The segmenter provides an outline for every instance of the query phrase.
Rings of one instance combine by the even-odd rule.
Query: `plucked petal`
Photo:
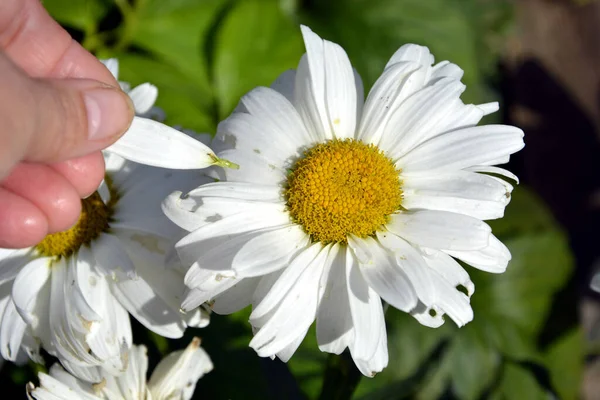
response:
[[[142,164],[171,169],[203,169],[215,164],[218,160],[210,148],[189,136],[177,130],[156,121],[139,117],[134,117],[132,124],[126,133],[115,143],[105,150],[115,153],[124,158]]]

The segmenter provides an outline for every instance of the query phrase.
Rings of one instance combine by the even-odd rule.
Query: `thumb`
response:
[[[0,53],[0,86],[2,90],[0,97],[0,178],[5,175],[12,166],[22,160],[36,162],[52,163],[82,156],[107,147],[113,143],[127,130],[134,116],[133,105],[127,94],[119,89],[94,80],[72,79],[35,79],[28,76],[8,59],[4,54]]]

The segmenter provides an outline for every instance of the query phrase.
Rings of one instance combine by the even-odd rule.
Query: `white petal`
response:
[[[244,182],[217,182],[213,183],[208,183],[190,191],[186,196],[197,200],[199,204],[202,204],[205,197],[218,197],[259,202],[266,202],[279,203],[283,201],[281,192],[281,188],[275,185],[266,185]]]
[[[14,282],[12,292],[12,297],[17,310],[24,320],[28,323],[32,323],[35,317],[32,312],[36,302],[39,291],[43,288],[51,275],[51,258],[40,258],[33,260],[25,266],[17,276]]]
[[[350,62],[345,52],[339,45],[322,39],[305,26],[301,26],[307,53],[301,60],[297,70],[296,79],[295,105],[309,129],[322,139],[341,138],[353,137],[356,124],[356,114],[357,106],[355,78]]]
[[[478,219],[464,215],[442,211],[422,210],[410,212],[402,212],[391,216],[390,221],[386,226],[388,230],[413,243],[432,248],[450,250],[474,250],[481,249],[487,246],[491,231],[490,227]]]
[[[185,350],[171,353],[160,362],[154,370],[148,384],[152,397],[156,399],[173,399],[190,400],[195,389],[196,383],[203,375],[209,372],[213,369],[213,365],[209,357],[206,353],[200,346],[200,340],[195,337]]]
[[[253,150],[249,149],[232,149],[219,152],[219,156],[239,165],[240,169],[226,169],[224,173],[228,181],[248,182],[252,182],[260,184],[265,184],[278,185],[286,179],[286,170],[281,166],[266,162],[261,158]]]
[[[108,234],[102,234],[92,243],[92,250],[96,265],[102,273],[109,277],[114,277],[118,274],[124,274],[131,277],[135,277],[135,267],[132,262],[127,253],[123,248],[122,243],[116,236],[106,233]]]
[[[466,168],[466,170],[477,172],[493,174],[500,175],[508,178],[514,181],[518,184],[519,180],[517,176],[505,169],[500,168],[491,166],[473,166],[475,167]]]
[[[291,358],[295,352],[299,347],[306,335],[308,330],[302,334],[298,335],[297,339],[296,339],[282,350],[276,354],[277,356],[282,362],[287,363]]]
[[[283,300],[294,286],[306,269],[313,265],[315,259],[320,253],[323,246],[319,243],[315,243],[297,255],[291,263],[283,272],[269,290],[265,297],[259,303],[254,305],[250,320],[251,324],[255,320],[260,318],[269,312]]]
[[[434,301],[435,297],[435,288],[431,282],[426,271],[427,265],[421,253],[415,247],[399,237],[390,232],[377,232],[377,238],[380,244],[390,252],[393,253],[393,259],[388,262],[392,265],[397,264],[396,269],[401,269],[406,275],[413,291],[418,299],[428,304]],[[418,303],[415,297],[412,308]],[[411,311],[405,309],[403,311]],[[387,272],[392,274],[392,271]]]
[[[516,152],[524,147],[522,130],[516,127],[500,125],[487,125],[458,130],[435,137],[420,145],[398,161],[397,166],[402,169],[404,174],[428,171],[447,170],[461,169],[485,163],[490,160],[505,156]]]
[[[68,266],[66,280],[72,284],[65,292],[67,300],[73,308],[73,312],[77,314],[86,324],[95,321],[101,321],[104,308],[105,297],[108,293],[107,286],[104,276],[97,273],[94,267],[94,259],[90,251],[84,247],[79,252],[76,258],[72,258],[67,261]],[[85,333],[89,330],[86,326],[80,332]]]
[[[431,249],[424,249],[425,253],[424,257],[428,266],[438,273],[440,275],[454,287],[461,285],[465,287],[469,296],[471,296],[474,292],[475,287],[467,272],[456,260],[443,252]]]
[[[108,59],[100,60],[110,72],[116,80],[117,78],[118,80],[119,72],[119,62],[117,58],[112,58]]]
[[[358,263],[349,247],[347,248],[346,261],[346,279],[348,287],[350,308],[352,316],[354,331],[354,340],[351,347],[353,358],[368,360],[377,352],[379,342],[380,332],[385,323],[382,306],[380,298],[374,290],[370,288],[360,272]]]
[[[259,88],[250,93],[251,97],[248,101],[251,108],[259,108],[254,104],[261,101],[264,96],[271,100],[260,89],[272,96],[277,97],[279,101],[271,101],[264,105],[273,108],[273,117],[269,119],[263,115],[267,110],[260,110],[260,116],[243,113],[234,113],[219,124],[217,135],[225,140],[230,140],[235,143],[234,148],[228,151],[237,152],[244,152],[248,158],[252,158],[267,167],[271,165],[278,169],[283,170],[290,168],[292,164],[300,155],[301,146],[311,143],[305,138],[306,133],[298,132],[304,129],[285,128],[282,124],[300,124],[302,128],[302,123],[291,103],[284,110],[279,103],[287,103],[286,99],[273,90],[266,88]],[[244,168],[244,164],[240,164],[240,168]]]
[[[158,296],[175,311],[179,312],[181,300],[185,289],[183,281],[185,273],[184,269],[174,268],[169,268],[165,262],[165,253],[156,250],[157,248],[149,245],[134,235],[124,232],[119,232],[119,237],[122,241],[125,249],[136,267],[137,274],[150,286],[157,296]],[[168,247],[164,243],[161,247]]]
[[[491,219],[503,217],[505,206],[510,202],[510,191],[496,179],[485,175],[466,171],[453,171],[433,175],[406,177],[403,181],[403,197],[402,206],[407,209],[430,209],[465,214],[480,219]]]
[[[330,254],[330,258],[333,254],[334,259],[331,262],[331,266],[328,271],[324,271],[321,279],[318,310],[316,331],[318,344],[321,351],[337,354],[341,354],[344,349],[350,344],[353,336],[352,327],[352,316],[350,310],[347,285],[345,276],[346,262],[346,251],[337,244],[332,247]]]
[[[372,237],[360,238],[351,235],[348,240],[348,245],[353,251],[358,261],[358,266],[362,276],[369,286],[381,297],[393,306],[406,312],[410,311],[417,303],[417,296],[413,287],[406,273],[398,266],[393,253],[383,248]]]
[[[291,104],[294,99],[294,95],[295,83],[296,71],[293,69],[282,72],[271,85],[271,88],[282,94]]]
[[[213,180],[196,171],[176,171],[159,168],[149,167],[133,163],[128,163],[123,170],[118,173],[111,174],[114,178],[114,185],[120,196],[110,224],[111,228],[122,228],[133,229],[167,238],[171,238],[182,234],[181,230],[175,225],[170,223],[161,212],[161,203],[169,193],[175,190],[186,191]],[[129,174],[124,173],[131,170]]]
[[[473,312],[469,302],[469,298],[432,269],[426,268],[430,282],[435,288],[435,296],[430,302],[424,303],[427,309],[416,309],[413,314],[422,324],[432,327],[436,327],[443,323],[443,318],[440,322],[442,312],[448,314],[455,322],[460,327],[473,320]],[[436,315],[430,315],[431,309]]]
[[[231,268],[236,271],[238,277],[250,277],[264,275],[277,270],[289,264],[290,260],[310,243],[310,238],[299,225],[293,224],[284,227],[268,231],[249,240],[237,253],[232,261]]]
[[[292,263],[280,277],[259,307],[268,303],[271,292],[278,292],[283,288],[287,288],[286,292],[277,308],[269,319],[259,330],[250,342],[250,346],[256,350],[259,356],[271,356],[280,352],[304,335],[314,320],[316,315],[319,282],[329,251],[330,247],[323,248],[319,245],[311,246],[320,250],[316,257],[306,265],[296,265]],[[301,271],[291,276],[285,273],[295,267]],[[255,317],[254,312],[250,316],[250,322]],[[289,279],[295,275],[296,279]],[[258,307],[254,310],[258,311]]]
[[[215,155],[207,146],[185,134],[156,121],[135,116],[132,124],[126,133],[115,143],[106,150],[117,154],[126,159],[147,165],[173,169],[203,169],[215,164],[217,160]]]
[[[198,287],[192,288],[185,292],[181,307],[182,310],[187,313],[193,310],[204,303],[213,299],[240,282],[239,279],[229,276],[225,276],[219,273],[196,270],[194,272],[194,266],[192,266],[185,278],[197,282]]]
[[[25,249],[0,249],[0,284],[14,279],[24,266],[28,264],[32,259],[32,248],[27,248]]]
[[[388,62],[385,67],[386,69],[397,63],[402,62],[414,62],[419,64],[424,67],[429,68],[433,64],[434,58],[427,47],[413,44],[405,44],[398,49],[392,56]]]
[[[418,322],[427,327],[434,328],[438,328],[445,323],[444,315],[442,311],[436,306],[427,306],[422,303],[418,303],[420,304],[410,313]]]
[[[386,126],[379,146],[394,160],[401,157],[421,143],[441,133],[452,129],[456,123],[454,119],[456,114],[462,116],[461,112],[464,105],[459,98],[460,94],[465,90],[465,86],[459,81],[449,78],[445,78],[435,84],[424,88],[408,98],[390,117],[389,122]]]
[[[49,375],[53,378],[59,381],[75,391],[75,392],[84,394],[94,395],[93,389],[91,384],[83,381],[79,379],[63,369],[59,363],[55,363],[50,367],[49,371]]]
[[[167,217],[175,224],[181,228],[190,232],[197,229],[201,226],[205,224],[205,219],[203,215],[198,215],[192,211],[188,205],[195,204],[194,200],[183,198],[182,199],[183,193],[178,191],[172,193],[165,199],[161,205],[162,210]]]
[[[256,278],[240,279],[236,284],[216,298],[211,308],[216,314],[230,314],[238,311],[246,307],[252,303],[252,298],[254,291],[255,291],[260,279]]]
[[[459,80],[463,77],[464,71],[459,67],[455,64],[451,63],[447,61],[442,61],[432,67],[431,71],[430,82],[434,82],[436,80],[441,79],[445,77],[450,77],[454,79]]]
[[[282,269],[259,278],[259,282],[252,296],[252,304],[254,310],[261,303],[270,292],[272,288],[286,269]],[[269,319],[277,308],[276,303],[272,308],[258,317],[254,317],[251,321],[253,332],[258,328],[262,327]]]
[[[128,366],[126,372],[117,378],[118,383],[122,392],[125,394],[127,399],[137,400],[146,398],[146,377],[148,366],[148,359],[146,346],[141,345],[131,347],[128,354]]]
[[[471,251],[466,251],[446,250],[445,252],[478,269],[492,273],[504,273],[511,258],[510,252],[503,243],[498,240],[494,235],[490,235],[489,241],[489,245],[482,249]]]
[[[296,154],[300,147],[308,145],[312,143],[314,139],[307,131],[297,111],[294,107],[289,99],[275,90],[263,87],[258,87],[242,97],[241,101],[244,105],[248,113],[255,117],[248,121],[255,121],[257,130],[263,129],[263,132],[258,131],[253,136],[261,136],[261,134],[266,134],[267,140],[266,144],[282,146],[285,151],[284,158]],[[240,131],[240,135],[235,136],[237,140],[244,140],[245,132]],[[264,151],[273,150],[269,148],[259,148]],[[244,147],[240,142],[236,142],[241,144],[237,148]],[[232,117],[237,116],[234,113]]]
[[[372,357],[366,361],[355,356],[354,346],[351,347],[351,354],[358,369],[367,377],[374,377],[377,373],[382,371],[388,364],[389,359],[387,345],[387,336],[385,323],[380,325],[378,342],[376,350]]]
[[[378,145],[388,121],[394,111],[400,106],[403,101],[423,84],[424,74],[416,72],[420,66],[415,63],[402,62],[402,63],[395,64],[385,70],[375,83],[368,95],[358,131],[358,137],[362,142]]]
[[[353,69],[355,86],[356,90],[356,126],[358,126],[361,118],[364,105],[365,98],[364,91],[364,87],[362,79],[360,75],[356,69]]]
[[[20,349],[27,326],[25,322],[19,314],[11,298],[7,298],[5,304],[0,325],[0,353],[5,360],[15,361]]]
[[[68,280],[68,267],[64,259],[52,264],[51,283],[49,313],[49,321],[52,343],[55,347],[57,352],[57,356],[63,360],[78,365],[86,364],[89,366],[95,366],[100,364],[102,360],[90,351],[90,347],[85,343],[85,339],[82,331],[91,328],[90,324],[84,323],[76,313],[71,302],[69,297],[70,283]]]
[[[290,218],[288,214],[281,211],[283,207],[281,205],[258,203],[250,207],[246,207],[247,211],[224,218],[212,223],[205,225],[186,236],[175,245],[183,263],[189,265],[198,260],[198,258],[206,254],[211,248],[213,249],[218,245],[226,245],[225,242],[232,239],[237,240],[234,236],[238,234],[250,232],[256,232],[257,230],[282,226],[291,224]],[[235,254],[230,255],[232,258]]]
[[[92,353],[98,357],[103,361],[101,365],[104,370],[113,375],[120,374],[127,368],[126,353],[131,344],[131,332],[129,316],[113,296],[110,295],[106,297],[103,313],[103,321],[92,323],[90,331],[86,336],[86,340]]]
[[[38,375],[40,382],[40,387],[36,388],[31,385],[27,387],[27,393],[37,400],[97,400],[101,398],[74,388],[70,387],[56,379],[46,374],[40,372]]]
[[[156,101],[158,94],[158,89],[153,85],[149,83],[145,83],[135,87],[130,91],[128,93],[133,103],[136,114],[139,115],[147,113],[152,107]]]
[[[182,319],[182,315],[163,300],[147,282],[140,277],[136,279],[121,281],[113,285],[113,294],[124,307],[140,322],[149,329],[162,336],[169,338],[178,338],[182,336],[186,326]]]
[[[484,113],[484,115],[488,115],[493,113],[499,110],[499,103],[497,102],[489,102],[491,103],[480,104],[476,106],[481,109]]]

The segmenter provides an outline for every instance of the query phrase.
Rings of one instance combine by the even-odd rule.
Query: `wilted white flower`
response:
[[[127,371],[123,375],[116,377],[106,374],[100,370],[99,374],[102,380],[94,384],[82,381],[71,375],[56,364],[51,367],[49,374],[39,373],[40,386],[36,388],[31,382],[27,386],[28,399],[41,400],[93,400],[104,399],[143,400],[186,400],[191,399],[197,382],[203,375],[211,371],[213,367],[211,360],[204,350],[200,346],[199,338],[195,338],[185,350],[171,353],[160,362],[154,370],[150,379],[146,382],[148,364],[147,349],[144,345],[133,346],[130,352]]]
[[[206,313],[198,309],[186,314],[179,312],[184,289],[183,272],[175,265],[167,268],[167,257],[175,241],[182,236],[182,231],[165,218],[160,209],[160,203],[169,192],[182,186],[194,187],[209,180],[193,171],[172,171],[140,165],[125,160],[115,154],[105,153],[106,177],[98,191],[82,201],[82,211],[78,223],[68,231],[51,234],[36,246],[18,250],[0,249],[0,308],[4,308],[0,328],[0,352],[5,359],[15,360],[20,348],[35,356],[39,342],[67,368],[84,379],[94,380],[90,367],[101,366],[115,374],[122,372],[131,342],[130,314],[152,331],[170,338],[181,337],[187,326],[204,326],[209,322]]]
[[[178,191],[167,199],[162,208],[173,221],[191,233],[176,245],[179,255],[189,269],[184,283],[190,288],[182,307],[189,310],[209,300],[216,313],[231,313],[252,303],[250,321],[256,333],[250,344],[261,356],[277,356],[286,362],[296,350],[315,319],[320,350],[338,354],[348,347],[358,368],[369,377],[388,364],[387,339],[381,299],[415,317],[420,323],[434,327],[442,325],[446,313],[460,326],[473,319],[469,298],[475,287],[457,259],[485,271],[500,273],[506,269],[511,254],[482,220],[502,217],[513,187],[498,176],[517,178],[506,170],[491,165],[508,162],[509,155],[523,148],[523,132],[516,127],[500,125],[476,126],[483,116],[499,109],[497,103],[465,106],[459,97],[466,87],[460,82],[463,72],[459,67],[446,61],[433,65],[434,59],[426,47],[405,44],[393,55],[363,105],[363,85],[340,45],[321,39],[307,27],[301,27],[307,51],[296,70],[284,72],[271,88],[259,87],[244,96],[235,112],[219,125],[215,142],[220,142],[218,155],[238,163],[241,169],[222,171],[222,181],[201,186],[181,198]]]

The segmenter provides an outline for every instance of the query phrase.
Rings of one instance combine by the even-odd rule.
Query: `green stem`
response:
[[[339,356],[331,353],[328,357],[325,371],[323,384],[319,398],[321,400],[344,400],[351,399],[353,394],[361,379],[362,375],[355,365],[349,352],[347,350]]]

